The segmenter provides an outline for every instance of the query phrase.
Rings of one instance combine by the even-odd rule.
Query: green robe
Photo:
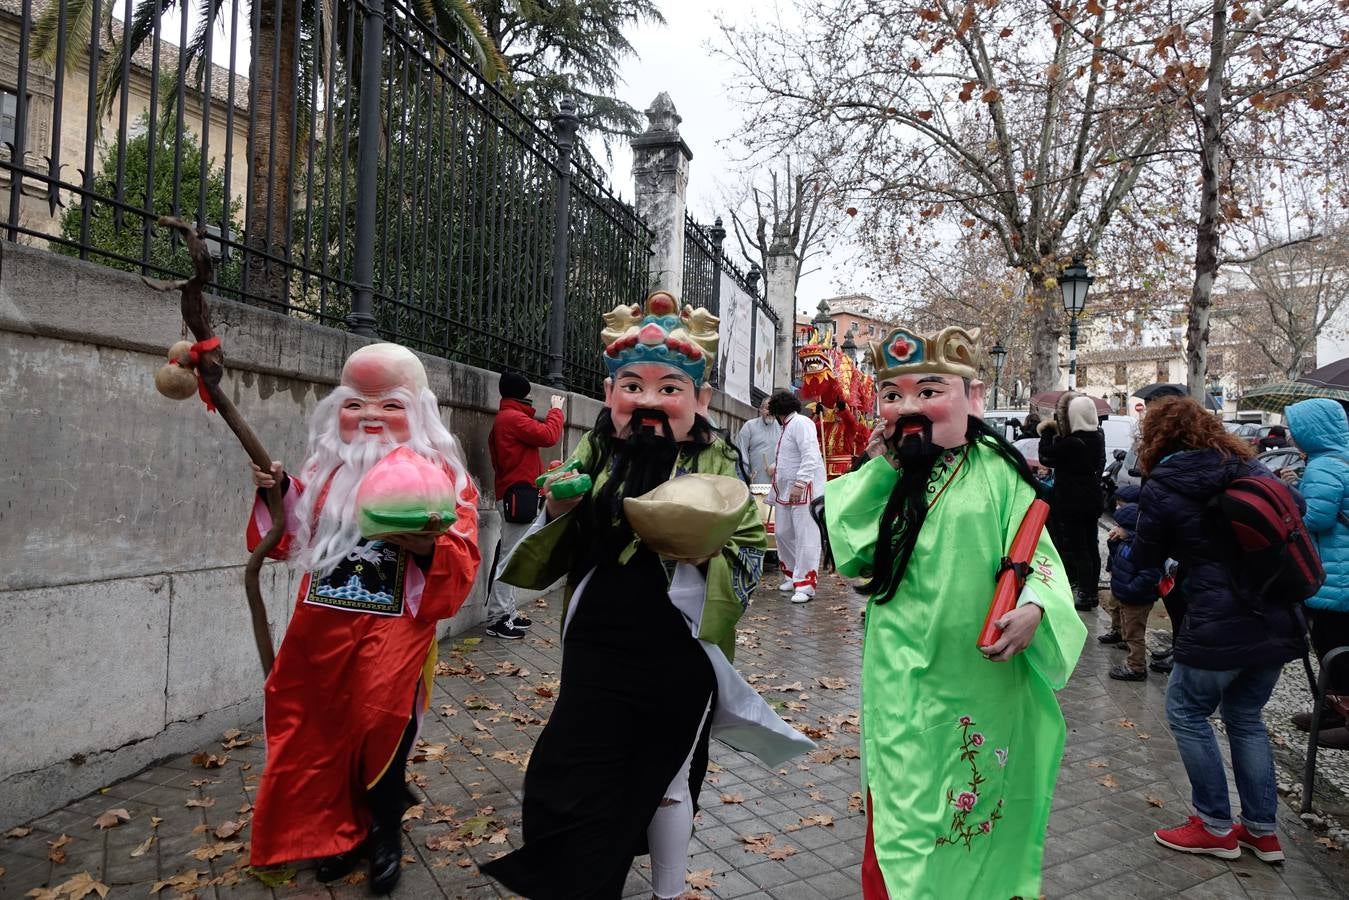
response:
[[[863,789],[871,798],[875,850],[891,899],[1038,897],[1045,835],[1066,729],[1053,692],[1066,685],[1087,632],[1076,612],[1060,558],[1047,534],[1042,533],[1020,603],[1037,602],[1045,613],[1029,648],[1008,662],[992,663],[975,646],[993,595],[997,570],[1034,495],[1012,466],[986,445],[951,451],[935,464],[928,497],[934,497],[902,582],[888,604],[868,603],[862,665],[862,735]],[[839,572],[852,577],[870,573],[881,514],[899,475],[885,459],[874,459],[856,472],[827,483],[826,510],[829,538]]]
[[[760,577],[767,535],[752,497],[747,503],[739,526],[720,554],[706,563],[706,594],[696,637],[719,646],[728,660],[734,660],[735,628]],[[570,527],[571,513],[567,513],[521,539],[503,570],[500,579],[508,585],[542,591],[569,573],[579,535]],[[677,476],[694,472],[739,478],[733,453],[719,437],[690,459],[682,451],[675,465]],[[585,435],[567,462],[577,464],[578,471],[592,473],[592,493],[610,477],[607,468],[600,472],[590,433]],[[619,557],[628,559],[637,547],[636,539]],[[566,590],[566,599],[570,600],[571,587]]]

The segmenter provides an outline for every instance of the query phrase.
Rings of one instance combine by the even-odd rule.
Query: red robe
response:
[[[267,759],[258,788],[252,825],[251,865],[258,866],[333,855],[352,849],[366,837],[371,821],[363,796],[391,763],[412,714],[419,718],[428,705],[436,654],[436,623],[455,614],[472,588],[478,567],[476,490],[471,485],[459,498],[455,527],[438,538],[429,566],[424,568],[412,554],[388,544],[384,550],[390,565],[398,574],[397,616],[334,608],[308,602],[313,572],[302,578],[295,609],[265,687],[264,719]],[[295,501],[303,488],[293,477],[286,495],[288,534],[272,556],[283,559],[290,549]],[[265,503],[259,499],[247,531],[250,550],[270,526]]]

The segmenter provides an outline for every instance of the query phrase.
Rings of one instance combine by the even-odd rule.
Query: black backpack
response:
[[[1299,604],[1316,593],[1327,578],[1315,546],[1305,526],[1291,488],[1275,478],[1244,475],[1232,478],[1227,487],[1209,502],[1209,511],[1231,534],[1238,551],[1237,565],[1245,583],[1253,587],[1258,598],[1288,605]]]

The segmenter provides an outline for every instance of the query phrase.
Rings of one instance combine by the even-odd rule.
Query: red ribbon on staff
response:
[[[984,648],[996,643],[1002,635],[1002,630],[994,624],[1015,607],[1030,571],[1030,563],[1051,510],[1047,502],[1036,499],[1030,506],[1017,531],[1007,555],[1002,561],[993,598],[984,624],[977,641],[977,647]]]
[[[195,372],[202,354],[220,347],[221,342],[219,336],[213,336],[207,340],[194,343],[189,350],[189,357]],[[198,392],[201,399],[206,406],[208,412],[215,412],[216,408],[209,394],[208,390],[200,372],[196,372],[198,384]]]

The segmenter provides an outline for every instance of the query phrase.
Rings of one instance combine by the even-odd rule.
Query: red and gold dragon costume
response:
[[[855,457],[863,453],[870,437],[872,419],[875,407],[875,387],[873,378],[861,372],[850,357],[828,344],[816,331],[797,354],[802,364],[802,385],[799,392],[806,413],[813,415],[818,404],[819,414],[814,416],[826,467],[826,477],[831,479],[850,471]]]

